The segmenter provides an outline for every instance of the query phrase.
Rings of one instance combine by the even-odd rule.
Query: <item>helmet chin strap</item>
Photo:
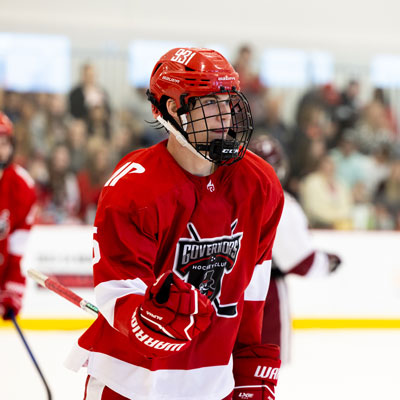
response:
[[[157,116],[157,121],[163,125],[169,132],[173,134],[181,146],[182,146],[188,149],[194,154],[203,160],[205,159],[189,142],[171,123],[160,116]]]

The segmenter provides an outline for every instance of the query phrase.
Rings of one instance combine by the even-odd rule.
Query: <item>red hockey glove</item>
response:
[[[235,386],[233,394],[233,400],[241,400],[245,399],[258,400],[275,400],[275,388],[277,383],[281,361],[280,362],[279,355],[280,351],[279,346],[268,344],[260,344],[246,347],[238,351],[233,354],[234,361],[233,370],[235,381]]]
[[[327,256],[328,256],[329,268],[329,272],[333,272],[338,268],[341,263],[341,260],[337,255],[328,253]]]
[[[0,316],[5,320],[11,319],[12,312],[16,316],[19,312],[22,306],[22,300],[25,287],[23,283],[11,281],[7,281],[3,287],[0,291]]]
[[[150,356],[167,356],[179,351],[186,347],[192,339],[209,326],[214,309],[207,297],[202,294],[193,286],[183,281],[171,272],[166,272],[151,286],[147,289],[143,303],[134,313],[132,319],[132,337],[143,354]]]

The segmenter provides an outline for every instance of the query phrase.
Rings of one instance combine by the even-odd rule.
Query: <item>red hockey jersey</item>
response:
[[[11,164],[4,170],[0,180],[0,289],[5,287],[8,282],[13,282],[13,286],[14,290],[19,289],[16,287],[20,284],[19,290],[23,290],[25,279],[21,272],[20,261],[25,249],[29,231],[34,219],[34,205],[36,198],[33,179],[29,175],[26,170],[16,164]]]
[[[79,340],[79,346],[71,356],[81,366],[88,358],[88,373],[115,391],[130,399],[140,400],[144,399],[221,400],[233,390],[232,353],[235,346],[240,347],[260,342],[263,306],[269,283],[272,245],[283,205],[283,192],[273,169],[264,161],[250,152],[240,162],[228,167],[220,167],[211,175],[204,177],[194,176],[182,169],[168,152],[165,141],[148,149],[132,152],[121,161],[102,191],[95,222],[94,247],[94,274],[96,301],[101,314]],[[141,303],[146,289],[157,277],[170,268],[181,278],[192,284],[209,297],[216,311],[211,326],[204,332],[195,337],[187,349],[164,358],[146,358],[134,348],[129,339],[133,311]]]

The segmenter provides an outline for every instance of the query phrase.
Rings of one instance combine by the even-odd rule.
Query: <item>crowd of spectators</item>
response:
[[[255,129],[254,135],[269,134],[280,142],[290,161],[290,172],[284,187],[302,203],[312,228],[400,230],[400,136],[396,119],[385,92],[379,88],[374,89],[368,102],[361,103],[359,96],[361,82],[351,79],[343,89],[330,84],[309,88],[299,100],[292,124],[282,119],[282,104],[285,99],[274,95],[272,90],[262,85],[252,66],[252,49],[246,45],[239,49],[235,66],[241,77],[241,88],[249,100],[253,113]],[[36,182],[39,201],[38,224],[93,223],[97,202],[101,190],[118,160],[132,150],[151,145],[167,137],[160,131],[156,131],[146,122],[152,119],[150,108],[142,89],[137,89],[129,107],[118,110],[113,108],[108,94],[98,82],[94,66],[87,64],[82,66],[80,82],[67,95],[0,91],[0,107],[14,122],[17,145],[15,159],[29,171]]]

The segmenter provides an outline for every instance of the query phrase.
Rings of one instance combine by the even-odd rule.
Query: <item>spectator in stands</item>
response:
[[[372,155],[368,156],[368,178],[365,182],[366,186],[371,197],[374,197],[381,183],[387,179],[390,173],[392,154],[392,149],[387,145],[383,145],[375,150]]]
[[[79,215],[83,222],[89,224],[93,224],[99,197],[102,189],[105,183],[109,178],[112,172],[112,168],[110,156],[109,145],[106,141],[95,138],[89,140],[88,147],[88,154],[86,167],[78,173],[78,181],[80,192],[80,208]]]
[[[69,110],[73,117],[81,119],[88,120],[90,110],[94,107],[104,107],[109,117],[111,111],[107,93],[98,83],[96,77],[96,72],[94,67],[92,64],[86,63],[81,67],[81,80],[79,84],[70,91],[69,96]]]
[[[299,125],[306,109],[313,108],[318,108],[324,111],[327,117],[333,122],[336,108],[340,103],[340,96],[335,87],[331,84],[326,84],[324,85],[316,86],[305,92],[298,104],[296,112],[296,121]]]
[[[36,110],[35,109],[35,105],[31,97],[27,95],[21,102],[21,106],[19,114],[19,119],[15,122],[14,129],[16,145],[15,162],[25,167],[33,153],[32,139],[31,135],[32,123]]]
[[[355,128],[357,145],[361,152],[365,154],[371,155],[380,148],[384,146],[389,146],[394,142],[393,133],[391,130],[390,122],[387,116],[387,112],[383,104],[378,101],[374,100],[365,106],[362,112],[359,122]]]
[[[5,91],[4,94],[4,106],[3,111],[10,119],[13,123],[15,123],[19,120],[22,106],[21,105],[24,95],[21,93],[19,93],[11,91]]]
[[[75,173],[77,173],[86,166],[87,150],[87,139],[88,141],[87,127],[84,121],[80,119],[71,119],[68,124],[67,139],[67,143],[70,151],[71,165],[71,170]]]
[[[287,186],[287,190],[296,197],[298,196],[298,183],[304,176],[314,171],[320,160],[326,153],[326,138],[325,138],[327,123],[327,116],[324,110],[318,106],[310,105],[309,107],[305,107],[299,117],[299,124],[295,129],[292,142],[290,145],[289,159],[290,158],[292,167]]]
[[[107,110],[104,105],[99,105],[97,106],[93,106],[89,111],[87,122],[88,128],[88,135],[91,137],[96,137],[102,139],[109,140],[111,136],[111,129],[110,116]]]
[[[32,157],[39,156],[46,158],[50,156],[51,151],[56,144],[65,143],[67,138],[67,111],[65,97],[59,94],[49,94],[45,96],[35,96],[35,110],[29,128],[29,133],[32,143]]]
[[[48,203],[44,206],[42,218],[47,221],[59,224],[62,223],[79,223],[78,215],[80,204],[80,195],[79,188],[76,176],[70,169],[70,155],[68,147],[64,144],[59,144],[53,149],[48,168],[49,174],[49,196]]]
[[[387,212],[391,215],[393,221],[393,225],[398,229],[400,229],[400,163],[400,159],[397,159],[392,162],[389,176],[380,186],[377,192],[375,200],[377,204],[381,207],[386,208]]]
[[[60,143],[65,143],[67,139],[67,124],[66,120],[67,116],[67,105],[65,97],[59,94],[53,94],[49,96],[48,109],[48,117],[47,126],[48,136],[53,146]]]
[[[254,122],[257,126],[258,121],[262,120],[264,112],[263,108],[263,98],[266,92],[266,88],[261,83],[258,73],[255,72],[254,59],[253,51],[251,45],[245,44],[239,47],[235,62],[233,64],[234,68],[238,73],[240,77],[240,83],[242,92],[246,95],[251,107]]]
[[[42,224],[50,224],[54,223],[53,217],[45,212],[46,209],[51,200],[50,185],[50,178],[49,167],[48,163],[44,157],[39,154],[35,154],[30,160],[27,167],[29,173],[35,182],[35,186],[37,198],[37,210],[35,218],[35,223]]]
[[[389,100],[387,93],[385,92],[383,88],[375,88],[373,94],[373,101],[374,101],[382,105],[384,109],[386,117],[387,124],[387,128],[392,132],[394,136],[397,136],[398,130],[397,121]]]
[[[140,88],[135,88],[132,92],[125,110],[124,110],[119,114],[121,126],[117,130],[115,134],[119,136],[117,142],[122,143],[123,140],[127,140],[129,135],[133,150],[140,147],[148,147],[159,142],[164,139],[160,134],[160,130],[157,130],[153,125],[148,123],[149,121],[153,121],[153,118],[151,110],[147,105],[146,89]],[[122,147],[119,148],[124,151]]]
[[[352,208],[353,204],[351,191],[346,185],[336,178],[335,169],[335,165],[331,157],[325,155],[320,161],[317,170],[304,178],[301,183],[300,188],[300,200],[303,206],[305,212],[310,222],[311,227],[318,228],[326,228],[347,229],[351,227],[350,222]]]
[[[282,108],[283,96],[274,96],[267,92],[264,98],[264,114],[255,127],[255,133],[258,135],[260,131],[269,133],[267,134],[279,141],[286,154],[288,153],[290,144],[292,140],[292,132],[283,120],[282,113]]]
[[[354,128],[359,118],[360,112],[360,103],[359,99],[360,87],[359,82],[353,79],[348,82],[345,88],[340,95],[340,99],[339,103],[336,108],[335,113],[335,118],[338,124],[338,131],[336,139],[333,145],[337,145],[340,141],[343,134],[346,130]]]
[[[337,177],[343,182],[347,184],[351,189],[359,182],[365,183],[368,178],[370,161],[367,156],[364,155],[358,151],[356,143],[355,132],[349,129],[344,132],[337,148],[332,149],[329,154],[334,162]]]
[[[353,206],[351,212],[351,224],[353,229],[363,230],[374,229],[376,225],[376,221],[375,208],[371,201],[371,197],[364,182],[358,181],[352,188]]]

